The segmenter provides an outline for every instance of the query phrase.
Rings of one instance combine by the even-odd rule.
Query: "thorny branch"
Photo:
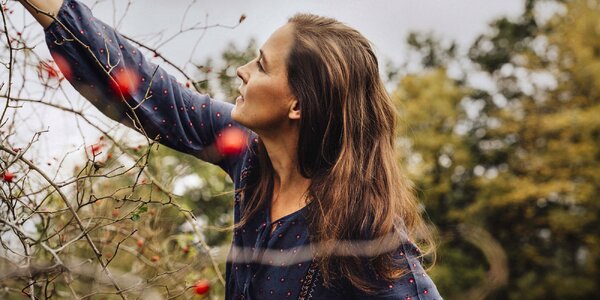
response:
[[[32,299],[68,296],[75,299],[86,299],[93,295],[117,295],[123,299],[162,291],[166,298],[176,298],[186,294],[191,288],[187,274],[213,273],[220,285],[226,284],[221,271],[224,260],[218,261],[213,257],[215,252],[204,238],[205,229],[199,227],[193,212],[174,200],[171,184],[148,167],[151,153],[158,149],[155,137],[148,137],[134,111],[142,104],[131,107],[125,100],[131,123],[146,140],[144,150],[140,147],[131,148],[83,109],[78,109],[60,104],[66,102],[75,103],[60,85],[64,80],[53,64],[36,53],[35,36],[23,36],[24,29],[16,31],[7,14],[13,11],[5,2],[0,2],[6,48],[0,50],[0,60],[8,72],[7,82],[0,82],[1,99],[6,100],[0,119],[0,249],[0,287],[6,287],[0,296],[19,292]],[[52,129],[36,130],[27,143],[19,142],[23,137],[22,132],[18,134],[20,110],[29,108],[45,110],[49,108],[82,121],[102,135],[100,141],[92,145],[85,144],[80,148],[67,152],[59,161],[54,174],[41,162],[33,151],[40,151],[40,137]],[[160,239],[172,222],[164,222],[159,218],[161,211],[170,209],[178,214],[180,221],[192,224],[194,241],[181,246],[182,255],[177,260],[161,259],[158,254],[170,252]],[[157,50],[183,33],[219,27],[233,28],[237,26],[195,24],[184,29],[183,22],[179,31],[153,48],[130,37],[125,37],[137,46],[154,54],[176,70],[197,88],[199,82]],[[73,175],[64,179],[70,155],[81,152],[82,148],[87,156],[83,166],[76,166]],[[79,43],[88,51],[99,66],[114,81],[111,71],[117,64],[105,68],[89,47],[70,32],[73,41]],[[35,84],[42,88],[42,97],[29,97]],[[39,81],[35,83],[28,77],[36,67]],[[66,29],[54,16],[37,8],[27,1],[37,11],[52,18]],[[129,1],[125,12],[116,24],[121,24],[133,1]],[[143,275],[149,268],[158,271],[149,277]],[[139,220],[140,213],[151,216],[146,220]],[[56,97],[58,90],[64,94],[64,99]],[[167,239],[172,243],[180,243],[179,239]],[[109,187],[108,182],[118,182],[122,183]],[[149,97],[149,87],[142,102]]]

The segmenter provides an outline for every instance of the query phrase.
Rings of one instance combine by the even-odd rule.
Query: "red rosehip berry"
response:
[[[14,178],[14,174],[7,170],[5,170],[2,175],[3,180],[6,182],[12,182]]]
[[[209,292],[210,288],[210,282],[206,279],[199,279],[194,285],[194,289],[195,293],[199,295],[203,295]]]
[[[136,72],[126,69],[122,69],[122,70],[113,75],[114,81],[111,81],[111,85],[114,93],[117,95],[121,95],[121,94],[125,97],[130,97],[131,93],[138,89],[139,81],[140,81],[139,76]]]
[[[140,238],[140,239],[137,240],[136,243],[139,248],[143,247],[144,245],[144,240]]]
[[[151,257],[151,261],[153,262],[157,262],[160,258],[158,255],[154,255]]]
[[[96,156],[101,150],[102,146],[99,144],[95,144],[90,147],[91,149],[91,151],[92,155]]]
[[[58,69],[57,69],[52,61],[48,60],[50,61],[41,61],[39,62],[37,67],[38,69],[38,73],[41,78],[48,79],[54,79],[59,78],[60,73]]]
[[[53,52],[52,55],[54,61],[59,70],[60,70],[65,78],[69,80],[72,76],[72,71],[70,66],[67,60],[60,55]]]
[[[247,137],[246,133],[242,130],[238,128],[232,127],[222,131],[220,136],[217,138],[216,143],[217,150],[220,154],[228,156],[240,155],[246,145],[246,141]]]

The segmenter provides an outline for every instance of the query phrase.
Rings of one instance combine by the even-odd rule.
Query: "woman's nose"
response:
[[[248,75],[245,69],[245,66],[240,66],[242,67],[238,67],[236,71],[237,76],[242,80],[245,85],[247,83]]]

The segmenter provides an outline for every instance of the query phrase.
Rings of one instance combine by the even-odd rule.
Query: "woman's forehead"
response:
[[[266,40],[261,49],[264,60],[271,66],[282,65],[287,57],[293,43],[294,39],[294,30],[292,25],[288,23],[280,27],[272,33],[270,37]]]

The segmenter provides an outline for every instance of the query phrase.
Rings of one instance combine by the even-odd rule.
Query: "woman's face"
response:
[[[242,80],[239,90],[242,95],[236,99],[235,106],[231,113],[233,120],[250,129],[260,134],[282,130],[286,130],[293,120],[299,118],[296,99],[292,94],[288,85],[287,68],[286,61],[294,39],[294,31],[291,24],[286,24],[275,31],[268,39],[261,48],[258,57],[238,69],[237,74]]]

